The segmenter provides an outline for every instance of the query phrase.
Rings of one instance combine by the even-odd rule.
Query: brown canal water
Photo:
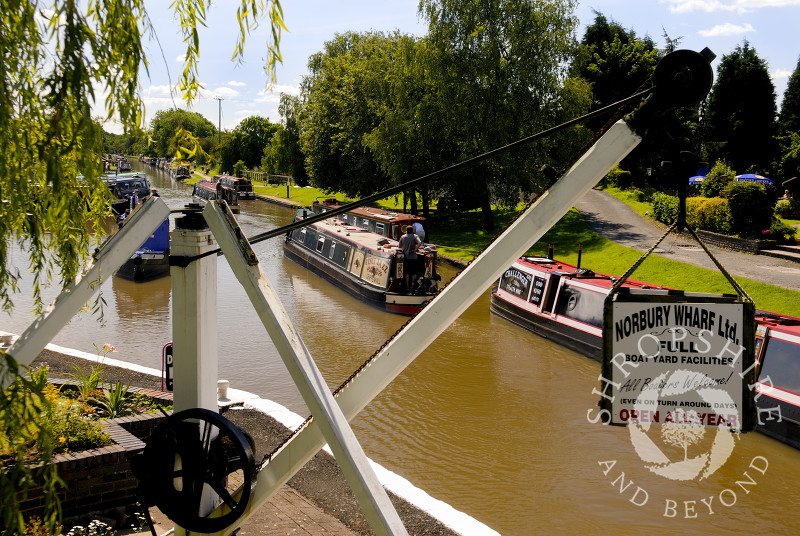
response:
[[[599,364],[530,333],[489,313],[489,290],[454,323],[352,423],[368,456],[432,495],[506,535],[557,534],[737,534],[750,531],[795,535],[800,529],[800,515],[795,511],[800,497],[800,453],[758,433],[742,434],[725,466],[703,480],[675,481],[651,473],[636,453],[626,429],[592,424],[587,417],[596,415]],[[337,387],[407,320],[363,304],[283,258],[280,238],[253,245],[263,267],[331,388]],[[92,353],[107,343],[117,347],[114,358],[160,369],[162,345],[171,339],[170,278],[137,284],[113,277],[101,287],[106,304],[103,324],[87,313],[76,317],[52,342]],[[304,404],[241,289],[223,259],[218,258],[220,378],[230,379],[232,386],[273,400],[307,416]],[[239,221],[247,236],[290,222],[293,211],[259,201],[243,202]],[[175,209],[190,201],[190,188],[151,168],[145,168],[166,202]],[[30,298],[24,291],[16,298],[16,314],[0,317],[0,330],[19,333],[30,323]],[[15,264],[25,272],[25,255],[14,249]]]

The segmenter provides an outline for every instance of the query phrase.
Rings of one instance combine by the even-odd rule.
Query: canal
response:
[[[800,453],[758,433],[741,434],[727,463],[707,478],[684,481],[666,479],[649,471],[633,447],[627,429],[589,423],[587,416],[597,414],[599,364],[490,314],[488,290],[405,371],[353,421],[353,427],[368,456],[435,497],[468,514],[505,535],[556,534],[732,534],[751,529],[776,534],[796,534],[798,527],[796,483],[800,482]],[[280,238],[253,245],[260,262],[331,388],[336,388],[407,320],[369,307],[283,258]],[[113,358],[160,369],[162,345],[171,339],[171,293],[169,277],[141,284],[111,277],[101,288],[105,304],[102,322],[88,312],[77,316],[52,342],[92,353],[107,343],[118,349]],[[274,400],[305,417],[307,409],[232,272],[221,256],[218,261],[219,377],[231,380],[231,386]],[[293,211],[261,201],[243,202],[239,221],[247,236],[290,222]],[[146,167],[153,183],[169,206],[178,209],[190,200],[190,188],[169,178],[168,174]],[[0,319],[0,330],[20,333],[31,321],[29,291],[16,296],[16,313]],[[28,267],[24,253],[14,248],[14,262],[24,273]]]

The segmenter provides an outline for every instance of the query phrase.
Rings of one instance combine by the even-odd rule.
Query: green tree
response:
[[[792,132],[796,133],[800,133],[800,59],[798,59],[798,63],[788,82],[787,87],[784,93],[778,122],[780,133],[786,135]]]
[[[775,89],[768,72],[766,62],[758,56],[755,50],[746,41],[731,53],[723,56],[717,71],[717,79],[708,98],[706,119],[710,160],[724,159],[741,173],[756,172],[767,173],[777,154],[776,137],[777,133]]]
[[[446,133],[456,141],[456,151],[452,156],[454,161],[474,156],[540,130],[549,125],[558,106],[567,69],[575,47],[574,32],[577,22],[573,14],[576,2],[570,0],[421,0],[418,11],[428,22],[428,37],[437,65],[430,67],[440,91],[442,124],[448,125]],[[466,208],[481,206],[486,230],[495,227],[490,209],[493,203],[515,205],[523,195],[538,190],[541,182],[533,179],[546,156],[544,144],[527,147],[472,168],[451,178],[449,200]]]
[[[633,30],[626,30],[618,23],[613,21],[609,23],[606,17],[595,11],[595,21],[586,28],[577,54],[570,71],[571,76],[583,78],[591,84],[593,95],[593,110],[615,102],[636,92],[652,75],[661,55],[650,37],[639,38]]]
[[[226,134],[226,139],[221,142],[219,148],[219,156],[221,169],[230,172],[238,161],[244,162],[245,168],[255,168],[259,166],[270,140],[277,130],[279,126],[272,123],[266,118],[258,116],[251,116],[244,119],[230,132]]]
[[[305,103],[301,117],[300,146],[306,157],[306,167],[311,183],[317,187],[355,197],[371,194],[386,187],[388,180],[363,142],[363,137],[377,126],[379,118],[371,106],[372,99],[367,84],[367,72],[376,67],[373,63],[387,37],[381,33],[375,32],[360,34],[347,32],[325,43],[324,51],[313,55],[309,60],[309,75],[305,77],[302,86]]]
[[[261,165],[263,169],[269,173],[292,176],[296,184],[303,186],[308,185],[308,176],[305,170],[304,157],[299,143],[300,131],[300,126],[298,121],[303,105],[299,97],[283,93],[280,95],[279,113],[282,118],[282,124],[278,125],[278,129],[265,150]]]
[[[197,112],[191,112],[180,109],[158,110],[150,123],[149,130],[149,146],[144,154],[159,157],[175,157],[179,147],[179,137],[182,131],[188,131],[201,140],[217,137],[217,130],[213,123]]]
[[[649,36],[638,37],[633,29],[626,29],[612,19],[611,23],[603,14],[595,11],[595,20],[586,29],[574,61],[570,69],[571,76],[589,82],[592,92],[592,110],[609,105],[633,94],[649,81],[663,55]],[[663,154],[667,147],[662,143],[638,146],[619,166],[631,172],[629,184],[643,186],[647,177],[646,168],[656,168],[662,160],[671,160],[674,156]],[[678,113],[679,119],[670,121],[670,135],[685,142],[682,148],[687,149],[691,131],[684,125],[693,118],[696,125],[696,111],[687,113],[683,111]],[[605,116],[589,121],[586,126],[592,131],[599,130],[609,119]],[[665,36],[669,47],[674,46],[674,42]]]

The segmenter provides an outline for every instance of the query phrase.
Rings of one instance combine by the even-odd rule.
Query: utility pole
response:
[[[221,103],[224,99],[220,97],[214,97],[218,102],[218,143],[222,142],[221,141]]]

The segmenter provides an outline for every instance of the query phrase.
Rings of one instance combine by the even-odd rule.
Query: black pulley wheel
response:
[[[141,457],[135,461],[134,471],[140,480],[140,494],[145,504],[156,506],[177,525],[191,532],[208,533],[219,532],[233,525],[245,512],[250,502],[256,475],[253,448],[245,433],[219,414],[205,409],[195,408],[176,413],[168,417],[154,430]],[[208,510],[222,503],[220,517],[207,517]]]
[[[709,50],[705,55],[695,51],[683,49],[669,53],[657,64],[653,79],[656,92],[662,105],[669,107],[676,107],[691,106],[697,104],[707,95],[713,84],[713,72],[707,55],[714,56]]]

